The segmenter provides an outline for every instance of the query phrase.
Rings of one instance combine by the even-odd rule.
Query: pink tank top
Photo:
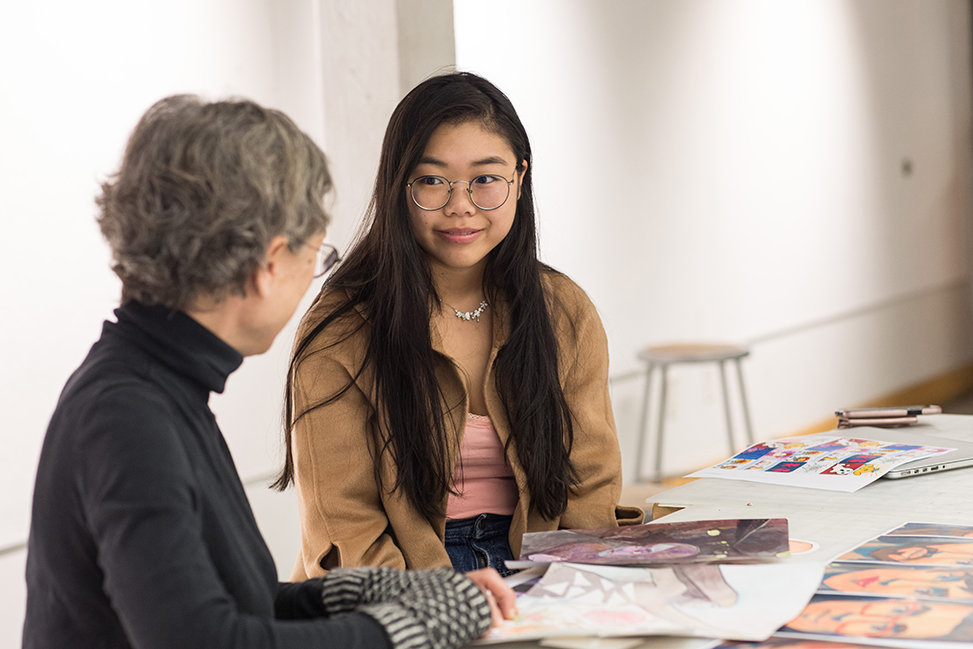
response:
[[[480,416],[469,413],[466,420],[465,431],[460,447],[460,460],[456,465],[453,476],[456,489],[460,495],[450,495],[447,504],[447,519],[462,519],[485,513],[512,515],[518,500],[518,489],[511,469],[505,462],[504,448],[489,417]]]

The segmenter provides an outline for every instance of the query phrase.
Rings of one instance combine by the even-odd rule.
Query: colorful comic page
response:
[[[664,568],[639,568],[558,563],[550,566],[542,578],[527,592],[517,598],[518,616],[494,628],[479,642],[491,643],[543,638],[588,636],[603,637],[654,635],[673,635],[750,640],[766,640],[781,624],[799,614],[821,579],[821,567],[811,562],[744,565],[689,565]]]
[[[955,449],[949,448],[891,442],[875,439],[825,434],[784,438],[758,443],[720,463],[691,474],[687,477],[709,477],[805,487],[844,492],[853,492],[867,485],[897,466],[918,459],[948,452]]]
[[[507,566],[513,568],[564,562],[605,565],[647,566],[763,560],[789,556],[788,524],[785,518],[771,519],[729,519],[648,524],[608,528],[567,530],[528,533],[524,535],[519,560],[515,562],[508,561]]]

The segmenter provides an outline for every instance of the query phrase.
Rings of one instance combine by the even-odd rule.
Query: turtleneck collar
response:
[[[114,310],[118,323],[105,322],[105,334],[113,333],[132,341],[172,370],[191,378],[209,391],[223,393],[227,377],[242,364],[243,356],[220,338],[183,312],[175,311],[163,306],[148,306],[133,300]]]

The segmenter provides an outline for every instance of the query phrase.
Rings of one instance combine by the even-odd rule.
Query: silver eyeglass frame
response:
[[[319,247],[315,261],[315,273],[313,277],[317,279],[327,275],[342,259],[336,247],[326,242],[322,242],[321,246]]]
[[[446,206],[451,198],[454,184],[461,183],[467,184],[466,190],[469,196],[470,202],[480,210],[485,211],[492,211],[498,209],[504,205],[509,198],[511,186],[515,178],[509,180],[499,174],[482,174],[471,180],[465,181],[450,181],[442,176],[431,174],[423,174],[405,185],[409,190],[409,194],[412,201],[416,206],[425,211],[436,211],[441,209]],[[472,181],[483,176],[490,176],[504,180],[507,184],[507,194],[503,201],[495,207],[487,208],[480,206],[474,199],[472,193]],[[420,204],[415,197],[413,187],[414,183],[424,178],[436,178],[445,182],[449,187],[446,199],[439,207],[432,208],[426,207]]]

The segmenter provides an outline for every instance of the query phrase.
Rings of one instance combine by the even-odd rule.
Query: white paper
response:
[[[699,565],[668,568],[633,568],[567,564],[553,564],[539,582],[517,600],[519,616],[491,630],[479,643],[515,641],[563,636],[626,636],[663,635],[756,640],[766,639],[782,625],[800,613],[821,581],[822,568],[818,563],[793,562],[755,565]]]
[[[936,446],[925,446],[884,441],[880,437],[868,438],[864,429],[846,434],[827,433],[819,435],[782,438],[756,444],[720,463],[688,475],[694,478],[708,477],[794,486],[845,492],[854,492],[876,480],[896,466],[922,458],[945,453],[955,449]],[[870,430],[875,433],[882,432],[875,429]]]

